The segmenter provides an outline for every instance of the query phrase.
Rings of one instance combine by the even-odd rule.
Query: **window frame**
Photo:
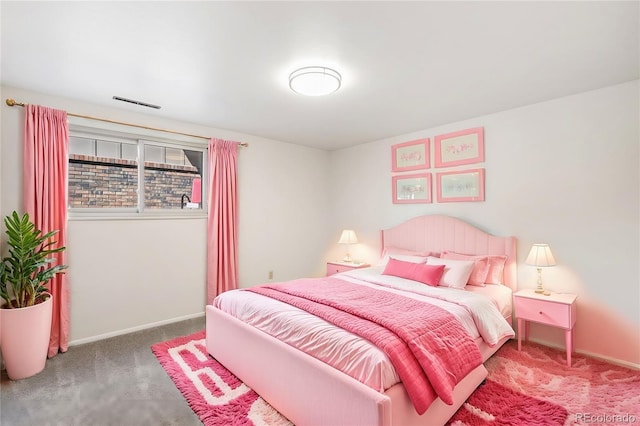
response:
[[[82,208],[67,206],[68,218],[72,220],[123,219],[195,218],[206,217],[208,209],[207,202],[209,166],[208,161],[208,141],[194,137],[170,134],[163,132],[106,122],[97,122],[93,120],[75,117],[69,117],[69,136],[132,144],[137,146],[137,174],[138,178],[137,199],[137,204],[136,208],[124,207],[102,208],[86,207]],[[145,179],[144,148],[146,144],[171,148],[186,149],[202,152],[202,171],[201,175],[202,185],[201,207],[197,209],[178,209],[146,208],[144,203],[145,199]],[[69,175],[67,172],[66,183],[67,196],[69,200]],[[66,160],[69,165],[70,156]]]

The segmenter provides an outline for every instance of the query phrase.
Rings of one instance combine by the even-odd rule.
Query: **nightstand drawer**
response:
[[[327,267],[326,272],[326,277],[338,273],[358,269],[369,267],[370,265],[365,263],[347,262],[327,262],[326,267]]]
[[[516,317],[527,320],[569,329],[575,324],[575,316],[574,305],[537,300],[523,297],[515,297],[515,303]]]
[[[326,275],[329,276],[338,273],[348,271],[354,269],[353,267],[349,266],[339,265],[331,263],[327,263],[327,270]]]

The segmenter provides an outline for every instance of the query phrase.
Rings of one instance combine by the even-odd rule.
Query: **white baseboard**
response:
[[[587,351],[581,350],[577,350],[574,352],[604,361],[617,365],[638,370],[640,370],[640,364],[638,364],[627,361],[617,359],[599,354]],[[533,338],[529,338],[529,341],[564,351],[567,349],[563,346],[546,341]],[[515,338],[517,341],[517,336]]]
[[[74,346],[97,341],[117,336],[139,331],[160,326],[182,321],[195,318],[202,317],[205,315],[204,311],[197,313],[188,315],[160,321],[130,328],[119,330],[112,332],[89,337],[70,341],[68,346]]]

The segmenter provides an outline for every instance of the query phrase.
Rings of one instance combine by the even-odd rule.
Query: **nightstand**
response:
[[[331,261],[326,264],[327,268],[326,273],[326,277],[334,274],[351,270],[363,268],[370,267],[370,264],[353,262]]]
[[[514,295],[515,316],[518,322],[518,350],[521,351],[522,326],[524,322],[525,329],[525,341],[527,341],[529,336],[529,321],[535,322],[561,328],[565,330],[565,340],[567,359],[567,365],[571,367],[571,355],[574,349],[573,336],[573,330],[576,320],[576,302],[577,295],[567,293],[565,294],[553,293],[546,295],[535,293],[533,289],[526,289],[516,292]]]

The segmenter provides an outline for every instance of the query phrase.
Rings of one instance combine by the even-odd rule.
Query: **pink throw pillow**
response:
[[[444,272],[444,265],[430,265],[419,263],[406,262],[392,258],[390,258],[383,272],[384,275],[391,275],[420,282],[432,286],[437,286]]]
[[[474,266],[467,284],[477,286],[485,286],[486,281],[489,271],[490,266],[488,256],[469,256],[451,252],[444,252],[440,257],[444,259],[463,260],[474,260]]]
[[[487,278],[486,283],[495,284],[503,284],[503,277],[504,269],[507,257],[506,255],[488,255],[489,261],[489,272]]]
[[[486,257],[488,260],[488,272],[484,283],[491,284],[502,284],[503,278],[503,274],[507,256],[505,255],[468,255],[452,252],[444,251],[442,256],[453,254],[461,259],[465,259],[474,260],[478,258]]]

